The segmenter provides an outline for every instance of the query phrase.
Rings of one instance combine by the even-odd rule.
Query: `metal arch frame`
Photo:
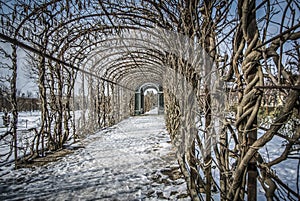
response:
[[[113,35],[112,38],[107,38],[104,40],[98,41],[100,42],[93,43],[95,47],[96,52],[91,54],[91,51],[89,57],[86,57],[89,59],[94,56],[103,52],[105,52],[110,49],[109,45],[112,45],[108,43],[108,48],[100,49],[101,47],[96,48],[99,43],[105,44],[106,42],[119,41],[123,41],[123,45],[120,45],[121,42],[117,45],[114,45],[114,50],[122,49],[130,47],[134,47],[147,50],[153,51],[161,49],[162,50],[166,49],[166,47],[162,47],[160,43],[156,42],[160,40],[160,35],[156,32],[154,27],[153,30],[147,30],[139,28],[139,29],[135,27],[129,27],[125,29],[131,31],[135,34],[135,37],[130,37],[130,35],[125,35],[124,37],[120,36]],[[143,38],[137,38],[136,35],[139,32],[142,37]],[[125,44],[124,39],[127,43],[129,41],[133,44],[127,45]],[[126,50],[127,53],[130,53],[131,51]],[[153,48],[149,48],[149,45],[153,46],[151,47]],[[103,58],[107,57],[105,54]],[[154,42],[153,39],[157,39]],[[165,51],[161,51],[159,52],[163,52]],[[101,60],[100,58],[99,63]],[[152,39],[147,39],[150,38]]]
[[[52,30],[50,32],[50,36],[53,33],[63,29],[70,23],[84,19],[97,16],[102,16],[107,15],[108,18],[109,16],[109,14],[105,13],[96,13],[94,14],[89,14],[84,16],[80,16],[75,18],[73,18],[60,24]],[[21,25],[28,19],[32,16],[35,15],[36,15],[40,12],[36,12],[42,10],[39,6],[36,11],[35,9],[35,12],[30,13],[30,15],[24,19],[21,23]],[[95,32],[95,30],[91,30],[93,31],[82,29],[84,30],[79,30],[74,32],[83,32],[83,34],[79,34],[80,36],[83,35],[93,32]],[[58,1],[49,2],[41,5],[42,8],[45,5],[49,5],[54,4],[58,2],[60,2],[60,0],[56,0]],[[141,30],[140,27],[136,27],[133,25],[128,25],[127,28],[129,28],[133,30],[136,29]],[[105,28],[107,30],[115,30],[115,27],[113,26],[106,25]],[[82,48],[85,49],[93,46],[88,45]],[[75,36],[76,37],[72,39],[74,40],[80,38]],[[63,37],[62,40],[66,40],[66,37]],[[100,30],[98,27],[96,30]],[[84,70],[81,72],[85,72]],[[101,42],[105,42],[105,39],[104,41]],[[99,43],[94,43],[97,44]],[[62,42],[61,44],[63,44]]]
[[[136,62],[134,62],[129,58],[121,58],[123,57],[122,55],[118,58],[113,59],[115,60],[110,60],[104,63],[100,66],[98,68],[97,64],[99,64],[99,61],[96,61],[96,64],[94,64],[89,68],[92,69],[95,71],[100,68],[103,75],[111,74],[119,68],[121,68],[129,64],[131,68],[131,66],[137,66],[135,65],[139,63],[138,62],[148,63],[148,65],[152,62],[153,64],[151,65],[160,65],[162,64],[158,61],[160,60],[153,59],[147,58],[139,56],[135,56]],[[112,57],[120,55],[120,53],[114,53],[108,56],[107,54],[106,58],[108,58],[110,56]],[[123,51],[125,52],[121,52],[121,54],[127,52]],[[147,55],[143,53],[142,53],[140,54]],[[112,71],[111,72],[111,73],[108,72]],[[130,69],[129,67],[128,70]]]
[[[140,72],[135,68],[131,68],[137,64],[131,62],[130,58],[129,57],[127,61],[122,60],[119,58],[118,60],[122,61],[122,63],[114,61],[107,61],[105,66],[110,66],[105,68],[104,67],[100,68],[102,73],[106,70],[104,77],[106,77],[116,81],[117,82],[121,82],[121,77],[126,76],[124,75],[128,73],[119,73],[122,71],[127,68],[129,70],[126,72],[130,72],[133,73],[133,71]],[[136,56],[137,62],[142,62],[143,64],[143,68],[146,69],[146,73],[152,73],[157,76],[157,75],[161,76],[163,73],[163,69],[165,69],[161,66],[165,66],[157,59],[151,59],[149,58],[154,56],[157,58],[159,57],[156,55],[151,55],[150,53],[142,52],[142,54],[147,54],[148,58],[144,57],[137,57]],[[93,68],[92,66],[93,71],[99,72],[99,67],[95,67],[98,65],[92,64]],[[119,55],[119,54],[115,52],[109,55],[106,55],[106,57],[112,56]],[[111,62],[113,62],[117,63],[113,65],[113,69],[112,66]],[[93,62],[99,63],[98,60],[97,60]],[[108,76],[108,71],[111,71]],[[126,83],[125,86],[129,87]],[[163,77],[158,78],[161,80],[162,78]],[[95,56],[91,58],[95,58],[96,54]],[[152,75],[151,78],[153,79]],[[130,88],[132,88],[131,85]]]
[[[111,74],[118,74],[120,70],[121,69],[125,67],[126,69],[126,66],[129,71],[135,68],[128,68],[128,64],[130,66],[135,66],[136,64],[137,63],[132,63],[130,57],[126,60],[120,56],[117,60],[120,60],[116,62],[116,59],[108,61],[101,65],[100,70],[101,68],[101,72],[104,72],[106,68],[106,70],[105,77],[109,77],[114,76]],[[162,66],[164,66],[163,61],[159,61],[159,58],[157,51],[153,50],[149,50],[155,53],[153,54],[152,54],[148,52],[140,52],[140,54],[145,55],[147,55],[147,57],[140,56],[136,56],[137,62],[141,62],[143,63],[143,67],[147,67],[148,72],[151,68],[153,72],[153,69],[157,69],[157,74],[162,74],[163,70]],[[110,56],[113,57],[121,54],[126,52],[123,51],[121,52],[115,52],[111,54],[107,55],[104,55],[105,59],[109,58]],[[95,71],[99,70],[99,67],[94,63],[91,68]],[[96,62],[98,65],[101,61],[97,60]],[[112,72],[110,73],[107,75],[110,70]],[[95,57],[97,55],[94,55],[94,59]],[[154,59],[149,59],[151,58],[156,58]],[[102,56],[100,60],[103,58]],[[114,63],[116,64],[111,64]]]
[[[126,87],[129,86],[137,86],[148,81],[155,81],[161,84],[163,77],[162,78],[163,69],[159,59],[159,54],[153,59],[154,54],[149,54],[149,48],[145,48],[145,44],[149,45],[152,48],[158,52],[164,48],[158,47],[157,40],[154,44],[152,40],[144,40],[148,36],[141,34],[142,38],[138,40],[143,42],[142,47],[139,43],[135,45],[129,44],[130,51],[125,44],[123,48],[117,48],[115,55],[120,55],[120,60],[123,54],[118,49],[131,55],[134,51],[130,50],[136,46],[138,49],[145,50],[140,52],[140,54],[148,55],[146,58],[138,57],[130,55],[131,57],[131,61],[128,57],[128,61],[124,61],[121,63],[117,60],[112,61],[117,63],[115,65],[101,66],[96,65],[104,60],[95,58],[92,62],[96,68],[88,68],[91,66],[84,62],[85,59],[89,60],[84,54],[87,55],[86,49],[93,48],[93,45],[97,46],[97,44],[106,43],[109,39],[94,43],[92,46],[88,44],[80,48],[83,52],[83,58],[81,62],[85,68],[91,70],[99,75],[102,71],[101,70],[107,69],[106,70],[105,74],[110,74],[104,78],[112,78],[117,82],[110,82],[117,85],[123,87],[117,84],[126,83]],[[60,30],[69,29],[67,26],[68,24],[97,16],[101,16],[106,15],[110,20],[110,14],[105,12],[105,8],[103,13],[93,13],[86,15],[73,18],[67,21],[60,23],[50,31],[50,35]],[[84,29],[75,30],[74,33],[78,33],[72,38],[72,42],[78,39],[83,35],[89,34],[93,32],[107,32],[97,28],[93,30],[88,30],[84,28]],[[154,36],[152,30],[145,30],[139,27],[135,27],[134,25],[128,25],[127,28],[146,32],[151,33],[152,37]],[[111,30],[115,30],[113,23],[112,22],[112,26],[106,24],[104,29],[108,31]],[[137,71],[140,69],[140,64],[137,66],[139,69],[133,67],[137,64],[136,59],[143,63],[142,68],[144,70]],[[133,76],[139,76],[137,82],[131,83],[129,82]],[[122,73],[123,66],[128,68],[128,72]],[[145,78],[142,74],[151,75],[155,76],[149,76],[151,80]],[[62,37],[60,41],[64,41],[68,39],[67,37]],[[61,1],[59,0],[53,2],[53,4]],[[159,38],[156,32],[155,38]],[[123,51],[125,47],[128,51]],[[106,79],[102,81],[111,81]],[[107,55],[108,58],[112,55]],[[100,66],[101,71],[98,71]],[[113,37],[117,37],[114,34]],[[62,46],[65,43],[61,43]],[[112,62],[106,62],[110,64]],[[47,3],[51,5],[52,3]],[[69,42],[68,40],[67,46]],[[110,73],[107,71],[111,71]]]
[[[126,85],[131,88],[135,88],[140,85],[141,85],[146,82],[153,82],[162,83],[162,75],[157,75],[157,73],[147,73],[152,76],[152,80],[146,79],[138,72],[140,71],[134,71],[136,72],[129,72],[127,76],[123,76],[119,78],[120,83],[124,83],[124,85]],[[138,80],[135,82],[131,81],[135,79]]]
[[[131,44],[130,48],[135,47],[140,49],[142,51],[133,50],[129,52],[127,51],[129,50],[124,50],[125,46],[118,46],[114,47],[115,51],[105,55],[105,54],[99,59],[97,59],[91,67],[90,65],[90,70],[100,68],[96,66],[100,66],[101,71],[103,72],[105,68],[109,71],[112,64],[112,63],[122,59],[122,56],[121,56],[117,59],[109,59],[110,57],[114,57],[120,55],[123,55],[134,53],[138,53],[143,55],[147,55],[148,58],[144,57],[140,59],[149,60],[150,57],[155,58],[155,59],[152,59],[153,63],[157,59],[157,63],[160,59],[159,54],[163,54],[159,49],[149,48],[143,47],[145,46],[136,45],[132,46]],[[107,53],[105,52],[111,48],[104,48],[106,49],[101,49],[89,56],[86,60],[87,63],[91,58],[101,54],[102,53]],[[139,57],[135,55],[135,59],[139,59]],[[113,38],[108,40],[113,41]],[[143,40],[139,40],[143,42],[145,42]],[[107,41],[101,41],[105,43]],[[129,58],[127,58],[131,60],[133,59]],[[150,41],[145,41],[147,42],[149,42]],[[153,52],[153,54],[150,53]],[[147,43],[150,44],[152,43]]]
[[[81,21],[85,19],[93,18],[98,16],[102,16],[106,15],[110,21],[111,19],[111,14],[106,12],[105,7],[102,9],[104,10],[99,13],[98,12],[94,13],[83,13],[83,15],[77,16],[66,21],[63,21],[60,23],[49,32],[51,36],[52,34],[53,33],[66,28],[68,24],[70,24],[74,22]],[[38,7],[25,18],[21,23],[21,25],[30,18],[34,15],[38,15],[42,10],[43,12],[43,7],[61,2],[61,0],[56,0],[42,4]],[[152,36],[158,37],[157,33],[152,32],[152,31],[147,29],[143,29],[139,27],[134,26],[136,25],[128,24],[127,28],[133,30],[138,30],[147,33],[151,33]],[[82,29],[84,30],[79,30],[74,32],[82,32],[82,36],[83,35],[88,34],[92,32],[95,32],[95,30],[89,31],[91,30]],[[110,24],[112,25],[105,25],[105,29],[108,30],[114,30],[116,29],[113,23]],[[144,42],[148,42],[148,44],[152,42],[151,41],[145,40],[142,39],[146,37],[144,35],[140,35],[143,36],[140,40]],[[82,47],[82,49],[86,49],[86,47],[93,47],[89,45],[88,45],[84,47]],[[143,18],[142,16],[138,16],[140,17],[147,21],[147,18]],[[62,40],[66,39],[67,38],[63,37]],[[73,39],[76,40],[77,36]],[[150,20],[149,20],[149,22],[154,22]],[[104,42],[108,40],[105,40],[101,42]],[[124,17],[126,18],[126,14]],[[102,3],[101,6],[103,7]],[[95,29],[98,30],[99,28]],[[118,32],[117,35],[119,35]],[[120,13],[115,13],[118,14]]]
[[[105,74],[107,74],[107,71],[112,71],[109,76],[104,76],[107,77],[111,77],[115,78],[116,76],[120,76],[116,79],[116,83],[119,83],[121,79],[119,78],[125,76],[125,74],[121,74],[119,69],[123,70],[124,66],[128,67],[129,66],[133,66],[137,65],[137,62],[133,63],[132,63],[130,58],[127,59],[129,60],[125,62],[123,58],[123,64],[116,60],[122,60],[122,55],[134,53],[134,51],[132,51],[128,52],[128,50],[124,51],[125,45],[122,46],[116,47],[115,48],[116,51],[112,53],[100,58],[100,59],[95,56],[102,52],[106,52],[104,51],[110,48],[103,49],[99,51],[99,50],[94,54],[89,57],[90,59],[94,58],[96,60],[92,61],[93,65],[89,69],[93,71],[98,74],[105,71],[105,67],[101,68],[102,70],[99,71],[99,67],[95,67],[105,59],[111,57],[118,55],[120,55],[119,59],[115,59],[111,61],[106,61],[107,66]],[[160,64],[159,60],[161,60],[160,54],[162,54],[158,47],[156,50],[155,48],[151,49],[143,47],[146,45],[144,43],[141,47],[139,43],[134,45],[129,48],[135,47],[146,51],[136,51],[136,53],[144,55],[147,55],[147,57],[140,56],[136,56],[133,58],[138,59],[140,60],[138,61],[143,63],[143,69],[147,69],[147,75],[150,71],[152,74],[155,70],[153,69],[160,69]],[[116,40],[115,38],[110,38],[112,39],[103,40],[93,44],[97,47],[97,44],[106,43],[106,42]],[[139,39],[143,43],[147,42],[147,44],[152,45],[151,41],[147,40]],[[88,45],[83,48],[86,49],[93,46]],[[131,70],[135,68],[128,68],[127,67],[128,71],[133,71]],[[112,61],[113,62],[117,63],[115,65],[111,65]],[[85,64],[86,64],[91,60],[87,59]],[[160,74],[161,74],[159,70],[155,73]],[[154,54],[148,53],[150,49],[150,52],[154,52]],[[87,68],[88,65],[83,65]],[[137,30],[134,27],[133,30]],[[149,63],[146,66],[145,63]],[[154,58],[156,59],[151,59],[149,58]],[[155,55],[156,52],[157,55]],[[157,63],[155,64],[152,63]],[[116,74],[114,75],[111,74]]]
[[[100,55],[99,54],[106,51],[107,50],[111,49],[111,46],[110,48],[100,49],[100,47],[94,49],[94,50],[98,49],[97,50],[95,53],[89,54],[91,55],[87,57],[87,61],[88,60],[96,55]],[[97,47],[98,44],[103,43],[101,44],[111,41],[116,41],[120,39],[118,38],[111,38],[107,39],[99,41],[96,42],[89,46],[93,46]],[[137,41],[145,42],[149,44],[153,44],[148,42],[150,41],[144,41],[146,40],[139,39],[123,38],[124,41],[124,39],[128,40]],[[142,46],[134,45],[137,47],[143,49],[149,50],[154,52],[155,48],[144,48],[146,47]],[[115,50],[122,49],[122,47],[126,48],[125,47],[124,45],[122,46],[114,46],[114,48]],[[101,60],[105,60],[104,59],[109,57],[111,55],[107,54],[109,55],[104,55],[104,57],[103,58],[99,60],[99,64]],[[157,48],[157,44],[155,44],[155,45]],[[128,53],[127,49],[126,52]],[[116,52],[115,52],[116,54],[118,53]],[[132,29],[135,30],[137,29]],[[89,47],[88,45],[87,47]]]
[[[119,73],[119,76],[122,76],[122,74],[126,74],[125,73],[137,70],[134,63],[132,63],[129,61],[127,62],[122,62],[121,64],[117,65],[115,65],[115,68],[111,69],[111,71],[106,74],[105,73],[105,77],[109,78],[118,76]],[[151,72],[156,72],[157,74],[161,74],[163,73],[162,69],[161,69],[159,64],[156,64],[146,63],[146,61],[139,61],[136,63],[140,63],[146,71],[146,73]]]

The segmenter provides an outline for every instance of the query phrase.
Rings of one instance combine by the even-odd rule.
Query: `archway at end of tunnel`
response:
[[[157,114],[163,114],[164,112],[164,103],[163,88],[161,85],[152,83],[144,83],[144,84],[136,88],[135,95],[135,110],[134,114],[136,115],[140,115],[145,113],[146,112],[150,109],[157,108]]]

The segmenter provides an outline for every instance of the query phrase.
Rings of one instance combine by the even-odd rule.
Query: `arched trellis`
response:
[[[134,68],[137,72],[139,71],[146,78],[148,72],[156,72],[158,76],[163,73],[164,69],[160,67],[164,66],[160,56],[164,55],[159,44],[157,44],[157,41],[135,38],[137,36],[129,34],[135,34],[140,32],[144,34],[143,30],[138,31],[134,28],[131,33],[128,29],[125,37],[121,36],[109,38],[105,41],[98,44],[100,47],[95,48],[91,53],[90,51],[90,56],[86,58],[86,62],[90,61],[90,58],[94,60],[89,68],[93,71],[97,71],[101,72],[102,76],[106,77],[107,79],[111,79],[111,77],[120,76],[125,72],[129,74]],[[107,47],[106,42],[113,42],[107,46],[113,45],[113,51],[111,51],[111,47]],[[153,36],[157,37],[157,33],[153,32]]]
[[[72,58],[73,54],[82,50],[82,59],[80,64],[84,66],[83,74],[87,72],[84,78],[88,78],[88,89],[89,97],[85,99],[90,101],[84,106],[89,107],[88,119],[92,120],[97,119],[94,112],[98,106],[99,101],[97,96],[101,88],[105,88],[110,89],[105,98],[106,102],[110,104],[106,109],[110,108],[110,113],[116,121],[115,122],[122,120],[129,113],[125,113],[128,108],[123,107],[128,103],[128,99],[124,101],[121,98],[127,96],[128,92],[146,83],[155,83],[158,87],[158,92],[160,92],[163,84],[166,70],[166,66],[171,67],[166,65],[166,61],[165,51],[168,52],[168,48],[160,46],[167,37],[160,39],[162,35],[156,34],[151,35],[160,40],[150,41],[151,47],[143,41],[140,46],[125,43],[123,50],[120,47],[119,60],[109,56],[114,62],[101,63],[97,64],[105,54],[99,54],[88,63],[84,61],[94,48],[101,48],[101,42],[97,43],[92,40],[96,40],[99,33],[101,36],[109,34],[113,37],[120,36],[118,33],[127,29],[132,29],[136,27],[141,30],[146,30],[151,27],[153,28],[160,24],[167,24],[167,27],[176,22],[176,20],[171,23],[166,23],[156,20],[161,18],[162,13],[157,13],[157,18],[153,16],[149,18],[138,13],[134,15],[130,14],[122,13],[115,15],[117,13],[107,13],[105,6],[110,7],[109,1],[106,6],[100,1],[102,9],[94,10],[97,14],[92,17],[103,17],[105,13],[110,23],[101,27],[101,23],[94,27],[88,23],[84,24],[85,19],[89,22],[90,17],[84,17],[80,19],[76,16],[73,21],[69,13],[62,10],[61,13],[67,13],[65,21],[60,15],[56,21],[62,22],[54,29],[56,33],[52,34],[51,30],[46,31],[48,35],[54,35],[50,38],[44,37],[46,42],[52,42],[58,39],[64,44],[60,44],[56,47],[62,47],[66,48],[58,55],[60,61],[55,61],[62,64],[61,60]],[[143,21],[144,26],[137,26],[130,23],[126,26],[115,26],[113,20],[117,16],[126,20],[132,18],[132,16],[136,16]],[[59,2],[62,7],[64,1],[54,0],[46,4],[38,5],[31,16],[36,14],[43,13],[43,9],[49,5],[54,5]],[[70,2],[71,2],[71,10],[75,13],[79,7],[73,1],[67,1],[66,10],[70,10]],[[55,56],[57,52],[55,48],[51,51],[52,45],[43,47],[45,49],[43,53],[47,53]],[[84,49],[90,45],[84,42],[91,37],[90,43],[96,46]],[[143,55],[136,55],[136,51],[144,51],[148,53]],[[171,14],[176,16],[176,9],[175,12],[165,14],[168,19]],[[91,125],[92,131],[96,129],[95,124],[90,123],[86,125]],[[77,23],[74,29],[69,30],[74,21]],[[150,13],[152,9],[150,7],[142,10]],[[41,59],[44,60],[45,54],[41,54]],[[63,32],[62,36],[59,35],[59,32]],[[128,56],[124,57],[125,51]],[[129,61],[123,62],[124,58]],[[51,15],[47,15],[44,17],[51,17]],[[173,20],[177,18],[170,17]]]
[[[130,30],[126,32],[125,36],[120,38],[120,36],[116,37],[108,38],[97,45],[98,47],[93,50],[88,58],[87,57],[85,66],[92,71],[99,73],[106,78],[129,88],[134,88],[150,81],[154,81],[158,83],[162,83],[165,68],[161,57],[163,54],[161,50],[162,48],[156,41],[140,38],[136,38],[136,33],[140,34],[140,36],[145,37],[144,32],[133,29],[132,31],[135,37],[131,36],[130,33],[132,34]],[[159,113],[163,113],[163,100],[162,87],[155,87],[159,93]],[[114,107],[114,111],[120,110],[124,107],[128,107],[127,101],[119,102],[120,98],[117,95],[113,100],[118,100],[120,105]],[[139,110],[137,104],[135,104],[135,114],[141,113],[143,104],[139,104]],[[160,35],[155,32],[150,32],[149,30],[145,32],[146,34],[153,33],[152,37],[157,37]],[[113,52],[106,42],[113,42],[114,46]],[[142,95],[138,97],[141,102],[142,100]]]
[[[214,163],[220,169],[220,199],[244,199],[246,192],[255,192],[255,188],[246,189],[246,176],[249,168],[255,181],[257,177],[255,168],[260,170],[263,176],[261,182],[269,198],[274,195],[274,189],[267,188],[278,178],[271,175],[271,167],[277,161],[266,164],[253,157],[259,154],[258,150],[270,140],[291,118],[287,115],[292,113],[299,94],[292,85],[300,83],[290,73],[300,72],[297,70],[289,72],[279,61],[291,54],[283,51],[289,40],[296,42],[299,38],[299,22],[295,21],[297,12],[291,5],[300,7],[296,0],[271,4],[267,0],[256,6],[253,0],[241,0],[237,5],[244,5],[240,8],[230,1],[155,1],[149,0],[125,1],[105,0],[101,1],[87,0],[71,0],[17,1],[0,1],[1,19],[2,23],[1,34],[11,37],[12,49],[12,69],[17,70],[17,47],[21,46],[20,41],[32,46],[31,50],[39,55],[38,62],[41,77],[56,73],[61,69],[66,76],[71,73],[76,74],[79,69],[90,80],[89,90],[97,96],[90,95],[89,108],[96,109],[99,103],[107,102],[104,113],[118,121],[128,115],[128,104],[137,87],[149,82],[163,86],[167,104],[167,114],[166,118],[169,130],[176,141],[193,139],[187,134],[196,133],[199,138],[208,132],[211,118],[209,101],[212,94],[207,91],[203,93],[205,79],[194,63],[177,57],[184,56],[176,50],[181,50],[182,44],[176,40],[177,36],[169,38],[164,35],[152,34],[153,38],[161,38],[156,44],[151,41],[147,44],[144,35],[137,35],[137,40],[129,39],[118,46],[111,43],[111,47],[115,47],[115,52],[105,52],[104,44],[113,41],[132,29],[148,32],[158,27],[180,33],[191,38],[196,43],[206,50],[222,72],[228,72],[225,80],[233,86],[237,83],[235,90],[240,96],[237,118],[223,119],[225,123],[220,141],[214,148],[217,157],[213,163],[208,156],[204,162],[195,157],[195,142],[189,147],[181,144],[185,152],[179,158],[193,198],[197,200],[200,193],[196,191],[205,183],[206,199],[211,198],[211,164]],[[282,118],[275,119],[270,127],[261,129],[257,124],[258,112],[263,108],[260,104],[263,93],[259,91],[267,88],[274,91],[274,87],[289,94]],[[57,93],[54,86],[51,90],[45,86],[40,95],[45,98],[43,104],[46,109],[50,91],[53,103],[59,98],[58,107],[49,108],[56,116],[67,112],[68,103],[63,106],[61,93]],[[283,13],[289,13],[282,18],[281,24],[268,21],[261,24],[264,33],[262,36],[253,24],[270,19],[271,10],[281,10],[281,6]],[[190,110],[203,109],[206,127],[199,129],[199,133],[194,129],[193,114]],[[266,69],[272,57],[278,73],[273,75],[266,70],[261,71],[263,59]],[[13,124],[17,122],[17,113],[15,92],[11,94],[14,118]],[[277,35],[268,36],[268,27],[270,23],[274,26],[281,26]],[[256,129],[265,130],[267,139],[256,140],[255,133]],[[237,140],[233,151],[228,144],[227,132]],[[295,198],[299,198],[296,192],[276,181],[279,185]],[[67,88],[72,91],[72,82],[60,83],[60,92]],[[207,145],[209,153],[209,137],[202,141],[195,137],[198,146]],[[256,18],[255,13],[263,9],[267,10],[266,16],[261,19]],[[198,108],[185,104],[189,101],[194,101],[194,94],[198,99]],[[291,148],[295,143],[294,139],[281,135]],[[16,89],[16,70],[12,76],[11,90]],[[103,101],[99,101],[98,90],[103,94],[103,88],[107,93]],[[226,47],[234,41],[233,47],[227,48],[229,55],[219,50]],[[236,166],[229,164],[229,156],[232,152]],[[55,86],[59,80],[66,81],[58,74],[53,80]],[[201,174],[197,175],[201,170],[205,171],[205,181],[201,183]],[[160,46],[162,40],[168,45],[173,47],[173,49]],[[227,15],[234,10],[231,6],[238,9],[237,14]],[[66,115],[66,130],[71,119]],[[42,131],[36,139],[44,140]],[[16,140],[16,126],[13,126],[13,134]],[[262,86],[264,82],[269,83],[273,86]],[[51,131],[51,123],[48,123],[48,131]],[[19,2],[16,7],[10,2]],[[284,19],[290,15],[294,16],[288,20]],[[299,61],[286,64],[292,66]],[[4,12],[2,5],[8,8]],[[84,64],[86,70],[81,70]],[[270,76],[265,77],[266,71]],[[269,185],[264,186],[267,180]],[[300,139],[294,134],[295,139]],[[40,142],[36,142],[37,148]],[[85,62],[88,57],[89,63]]]

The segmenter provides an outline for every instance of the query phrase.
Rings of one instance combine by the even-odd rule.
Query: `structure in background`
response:
[[[145,110],[145,96],[144,91],[145,93],[147,89],[155,89],[157,93],[157,104],[156,104],[158,108],[158,114],[163,114],[164,112],[164,101],[163,90],[162,86],[152,83],[145,83],[136,89],[135,96],[135,115],[143,114],[148,111]]]

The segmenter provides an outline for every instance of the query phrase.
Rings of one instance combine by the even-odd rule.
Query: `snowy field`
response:
[[[51,163],[45,166],[32,169],[27,169],[11,170],[8,174],[4,175],[0,178],[0,194],[1,200],[102,200],[190,200],[186,195],[186,185],[184,179],[179,174],[179,167],[175,158],[170,140],[165,128],[163,116],[145,115],[146,116],[131,117],[112,127],[99,132],[90,136],[80,144],[73,146],[85,146],[56,162]]]
[[[18,146],[21,147],[25,147],[28,149],[23,149],[18,151],[18,156],[24,156],[24,155],[29,153],[29,145],[31,142],[35,134],[33,130],[30,131],[30,129],[35,128],[39,128],[40,126],[40,113],[39,111],[35,111],[33,112],[19,112],[17,128],[18,128],[18,142],[19,142]],[[12,141],[12,137],[13,136],[9,135],[4,138],[4,139],[0,141],[0,156],[1,154],[0,163],[0,175],[2,175],[4,170],[2,169],[7,168],[5,169],[10,168],[9,169],[13,168],[13,164],[11,164],[14,159],[14,154],[7,154],[11,151],[10,148],[10,142]],[[9,128],[5,127],[3,120],[4,113],[0,111],[0,135],[2,136],[7,132]],[[13,114],[9,113],[9,121],[12,121],[12,115]],[[4,168],[3,165],[7,165]]]
[[[17,126],[18,134],[18,157],[22,157],[30,153],[29,146],[32,142],[35,135],[34,129],[39,130],[41,125],[41,111],[35,111],[33,112],[19,112],[18,117],[18,122]],[[10,143],[12,140],[12,136],[8,135],[4,139],[0,141],[0,155],[2,156],[0,159],[0,175],[5,174],[3,169],[13,169],[14,154],[13,153],[7,157],[7,155],[10,151]],[[4,113],[0,111],[0,135],[3,136],[10,129],[4,126],[3,119]],[[75,122],[78,122],[82,115],[82,111],[75,111]],[[12,120],[12,115],[13,114],[9,113],[10,121]],[[72,133],[72,129],[70,125],[70,133]],[[88,113],[86,113],[86,118],[88,118]],[[74,136],[70,136],[71,138]]]
[[[18,123],[18,128],[21,129],[27,129],[39,127],[40,123],[40,113],[39,111],[36,111],[32,112],[19,112]],[[3,112],[0,112],[0,132],[3,132],[7,130],[3,124],[3,118],[2,118],[4,114]],[[12,120],[12,114],[10,113],[9,112],[10,120]]]

